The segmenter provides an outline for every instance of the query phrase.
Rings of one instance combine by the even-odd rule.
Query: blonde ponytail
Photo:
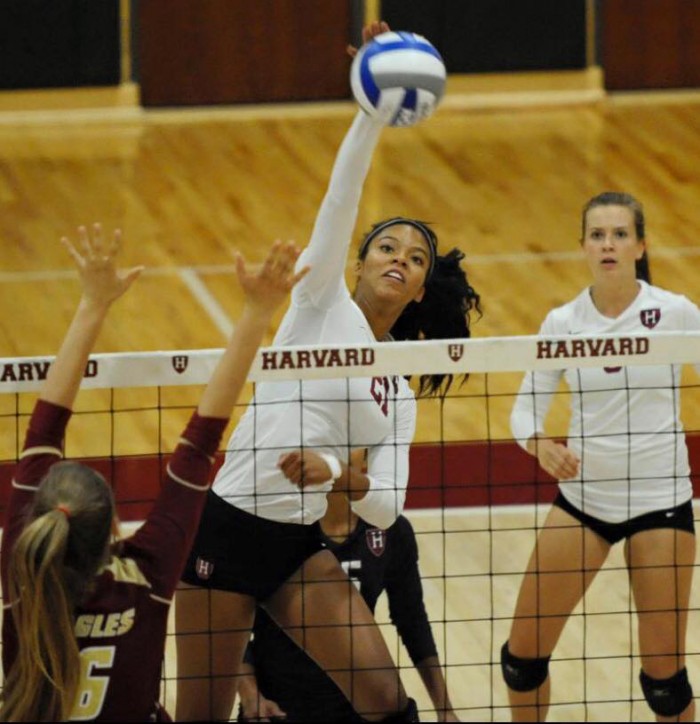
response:
[[[4,689],[5,696],[0,715],[1,721],[61,721],[69,718],[76,695],[80,672],[79,653],[73,630],[74,604],[67,589],[64,560],[70,529],[69,521],[61,511],[53,510],[32,522],[21,534],[12,552],[9,569],[10,599],[14,604],[11,609],[19,642],[18,655],[9,673]]]
[[[107,556],[111,526],[114,515],[114,501],[112,493],[104,478],[87,466],[70,462],[60,462],[51,467],[37,493],[29,523],[18,538],[10,555],[8,574],[10,608],[16,630],[18,649],[16,658],[11,664],[4,687],[4,700],[0,709],[0,721],[62,721],[70,717],[77,695],[80,679],[80,655],[74,631],[75,610],[89,591],[91,583]]]

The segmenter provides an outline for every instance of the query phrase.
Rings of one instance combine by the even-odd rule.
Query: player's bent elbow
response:
[[[354,512],[366,522],[375,527],[382,529],[387,529],[395,522],[403,510],[404,496],[399,497],[393,493],[379,493],[371,491],[361,500],[353,502],[351,506]]]

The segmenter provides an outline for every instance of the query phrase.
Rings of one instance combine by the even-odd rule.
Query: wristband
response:
[[[337,457],[331,454],[325,453],[318,453],[320,456],[328,466],[331,472],[331,479],[327,482],[332,482],[338,480],[343,474],[341,463]]]

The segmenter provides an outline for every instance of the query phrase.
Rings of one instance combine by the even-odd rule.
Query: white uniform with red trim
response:
[[[330,453],[347,462],[350,449],[368,448],[368,473],[371,487],[365,497],[352,503],[353,510],[368,523],[384,529],[394,522],[403,509],[408,475],[408,455],[415,429],[416,403],[412,390],[402,376],[259,384],[254,398],[229,441],[225,462],[212,486],[215,493],[238,508],[273,521],[310,524],[324,516],[331,482],[301,491],[280,472],[276,464],[283,453],[301,448]],[[326,195],[317,217],[311,240],[298,261],[298,267],[309,264],[312,271],[295,287],[289,309],[276,336],[274,345],[351,344],[363,345],[376,342],[365,316],[352,299],[345,281],[345,267],[363,184],[382,128],[359,112],[340,148]]]
[[[676,507],[693,497],[687,448],[680,416],[679,386],[681,370],[679,365],[650,365],[618,368],[586,368],[537,372],[525,374],[511,417],[512,433],[522,447],[533,434],[542,432],[547,411],[563,375],[571,392],[571,418],[567,444],[581,459],[580,478],[559,482],[561,493],[576,508],[604,521],[616,523],[650,512]],[[700,309],[685,297],[639,281],[640,291],[630,306],[615,319],[605,317],[595,308],[588,288],[569,303],[550,311],[539,330],[542,335],[638,334],[650,331],[700,331]]]

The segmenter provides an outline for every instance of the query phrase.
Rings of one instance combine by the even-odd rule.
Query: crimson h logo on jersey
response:
[[[448,352],[450,359],[456,362],[460,360],[463,354],[464,350],[464,344],[450,344],[448,347]]]
[[[195,571],[197,576],[202,580],[208,580],[212,574],[214,569],[214,564],[199,557],[195,561]]]
[[[660,320],[661,316],[661,312],[660,308],[654,308],[652,309],[646,309],[640,311],[640,320],[644,326],[650,329],[654,328]]]
[[[386,531],[374,528],[366,531],[366,540],[368,548],[376,557],[380,557],[384,552],[386,544]]]
[[[175,371],[179,374],[183,373],[187,369],[188,363],[188,355],[174,355],[171,360],[172,365]]]

